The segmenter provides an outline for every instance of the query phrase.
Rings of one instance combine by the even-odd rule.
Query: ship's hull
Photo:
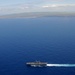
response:
[[[26,63],[27,66],[36,67],[46,67],[47,65],[47,63],[45,62],[39,62],[35,61],[37,62],[30,62]]]
[[[38,65],[34,64],[27,64],[27,66],[34,67],[46,67],[48,65],[46,64],[36,64]]]

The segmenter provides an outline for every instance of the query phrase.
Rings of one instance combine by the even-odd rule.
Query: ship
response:
[[[26,64],[27,66],[36,67],[46,67],[47,66],[47,62],[36,61],[34,62],[27,62]]]

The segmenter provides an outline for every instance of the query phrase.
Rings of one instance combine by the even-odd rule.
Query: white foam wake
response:
[[[75,67],[75,64],[47,64],[47,66],[52,67]]]

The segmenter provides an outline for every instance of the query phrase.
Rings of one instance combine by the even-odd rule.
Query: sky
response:
[[[75,0],[0,0],[0,15],[9,14],[17,13],[30,12],[75,12]]]

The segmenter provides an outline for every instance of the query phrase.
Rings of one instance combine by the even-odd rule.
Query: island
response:
[[[45,17],[75,17],[75,12],[26,12],[24,13],[19,13],[13,14],[1,15],[0,18],[32,18]]]

